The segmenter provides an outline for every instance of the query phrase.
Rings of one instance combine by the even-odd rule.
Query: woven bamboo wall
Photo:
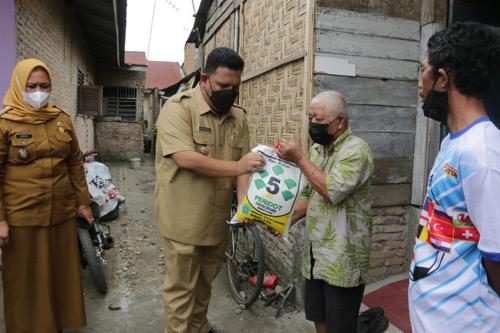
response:
[[[279,138],[283,138],[300,142],[303,113],[303,60],[297,60],[249,80],[243,83],[240,91],[241,97],[241,104],[247,111],[249,127],[251,139],[251,146],[258,144],[274,145]]]
[[[215,36],[212,36],[205,44],[203,48],[203,55],[204,59],[203,63],[206,64],[207,62],[207,57],[210,52],[214,49],[215,49]]]
[[[246,62],[246,66],[244,76],[250,75],[264,67],[271,65],[304,50],[304,37],[306,6],[307,0],[246,0],[243,5],[243,36],[240,46],[240,53]]]
[[[261,0],[246,0],[243,5],[241,20],[241,26],[242,32],[240,44],[240,53],[245,61],[244,77],[249,78],[243,82],[240,92],[240,103],[247,111],[252,145],[259,144],[274,145],[279,138],[283,138],[300,142],[303,117],[303,102],[304,59],[299,56],[304,52],[305,46],[304,39],[306,0],[275,0],[271,1]],[[292,62],[286,62],[287,58],[294,58]],[[262,72],[266,68],[270,70]]]
[[[229,47],[230,41],[231,20],[232,19],[228,18],[217,31],[215,35],[215,43],[216,47]]]

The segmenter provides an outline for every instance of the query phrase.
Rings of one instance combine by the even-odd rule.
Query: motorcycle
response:
[[[77,218],[77,227],[81,264],[84,269],[88,267],[97,291],[102,294],[107,293],[107,285],[103,269],[106,264],[104,257],[104,251],[113,248],[114,242],[109,226],[100,222],[108,221],[117,218],[119,214],[119,206],[124,200],[119,191],[111,182],[111,175],[108,168],[103,164],[98,162],[92,161],[89,157],[96,154],[95,150],[84,153],[84,166],[88,188],[92,199],[91,206],[94,222],[91,226],[86,220],[80,217]]]
[[[84,153],[84,166],[87,183],[92,200],[98,204],[99,208],[99,216],[102,222],[116,219],[119,215],[119,206],[126,200],[120,193],[119,189],[112,183],[110,171],[105,164],[93,160],[89,157],[96,155],[98,151],[92,150]]]

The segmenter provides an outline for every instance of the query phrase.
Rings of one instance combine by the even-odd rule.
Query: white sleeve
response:
[[[469,215],[473,223],[479,232],[480,236],[478,247],[483,257],[489,261],[500,262],[500,170],[486,167],[474,172],[463,181],[463,189]]]

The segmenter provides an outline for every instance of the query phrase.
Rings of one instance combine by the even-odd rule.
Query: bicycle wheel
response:
[[[100,294],[106,294],[107,290],[107,285],[104,274],[102,264],[100,260],[97,256],[95,250],[92,240],[87,229],[77,228],[78,232],[78,237],[80,242],[82,253],[83,258],[89,269],[95,286],[97,290]]]
[[[231,225],[229,233],[229,240],[226,252],[226,269],[229,281],[231,294],[237,303],[247,307],[253,304],[260,294],[264,277],[264,247],[257,228],[253,223],[247,226],[237,225]]]

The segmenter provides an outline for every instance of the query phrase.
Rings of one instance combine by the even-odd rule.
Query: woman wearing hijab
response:
[[[48,67],[41,61],[34,59],[19,61],[12,74],[11,84],[3,100],[4,107],[0,113],[0,243],[3,255],[3,266],[2,270],[6,333],[24,332],[49,333],[61,332],[66,327],[82,327],[86,325],[81,281],[79,254],[75,219],[78,214],[92,224],[90,201],[83,166],[83,159],[70,118],[67,114],[49,102],[52,85]]]

